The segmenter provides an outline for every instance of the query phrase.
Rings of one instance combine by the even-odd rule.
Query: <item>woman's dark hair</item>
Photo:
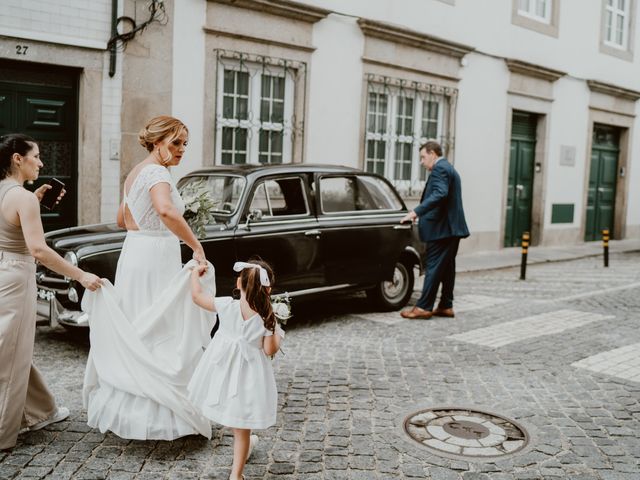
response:
[[[8,134],[0,137],[0,180],[5,179],[10,174],[12,157],[14,153],[24,156],[31,151],[36,143],[34,139],[26,135],[20,134]]]
[[[262,317],[265,328],[273,332],[275,331],[275,316],[273,312],[270,295],[270,287],[262,286],[260,278],[260,270],[257,268],[245,268],[240,273],[240,277],[241,287],[245,294],[248,303],[251,309],[258,313]],[[248,260],[248,263],[257,264],[266,270],[272,287],[274,283],[274,275],[272,269],[268,264],[258,257],[254,257]]]

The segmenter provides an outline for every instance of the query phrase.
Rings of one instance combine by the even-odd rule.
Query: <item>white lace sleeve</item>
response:
[[[167,169],[161,166],[156,166],[154,165],[147,168],[145,180],[145,186],[148,191],[154,186],[159,183],[168,183],[171,187],[173,184],[172,177]]]

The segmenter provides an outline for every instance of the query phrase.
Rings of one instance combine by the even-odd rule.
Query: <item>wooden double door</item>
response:
[[[0,60],[0,135],[11,133],[22,133],[33,137],[38,144],[44,166],[40,171],[39,179],[31,186],[26,184],[27,188],[34,189],[54,177],[65,183],[66,195],[62,202],[52,212],[42,209],[42,220],[46,231],[77,225],[78,185],[78,99],[78,72],[74,70],[21,62]]]

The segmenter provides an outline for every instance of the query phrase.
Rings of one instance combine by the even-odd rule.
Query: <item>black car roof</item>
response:
[[[353,173],[362,172],[362,170],[350,167],[340,165],[318,164],[311,164],[304,163],[300,164],[273,164],[267,165],[245,164],[239,164],[219,166],[214,166],[203,168],[191,172],[185,176],[218,174],[223,173],[247,176],[253,174],[293,173],[308,172],[339,173]]]

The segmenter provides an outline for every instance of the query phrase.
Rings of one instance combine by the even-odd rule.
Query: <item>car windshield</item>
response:
[[[229,175],[203,175],[201,176],[190,176],[181,180],[178,184],[178,188],[187,206],[195,197],[200,195],[205,192],[213,204],[213,209],[211,210],[214,215],[228,215],[232,214],[237,210],[239,201],[245,187],[246,181],[244,177]]]

